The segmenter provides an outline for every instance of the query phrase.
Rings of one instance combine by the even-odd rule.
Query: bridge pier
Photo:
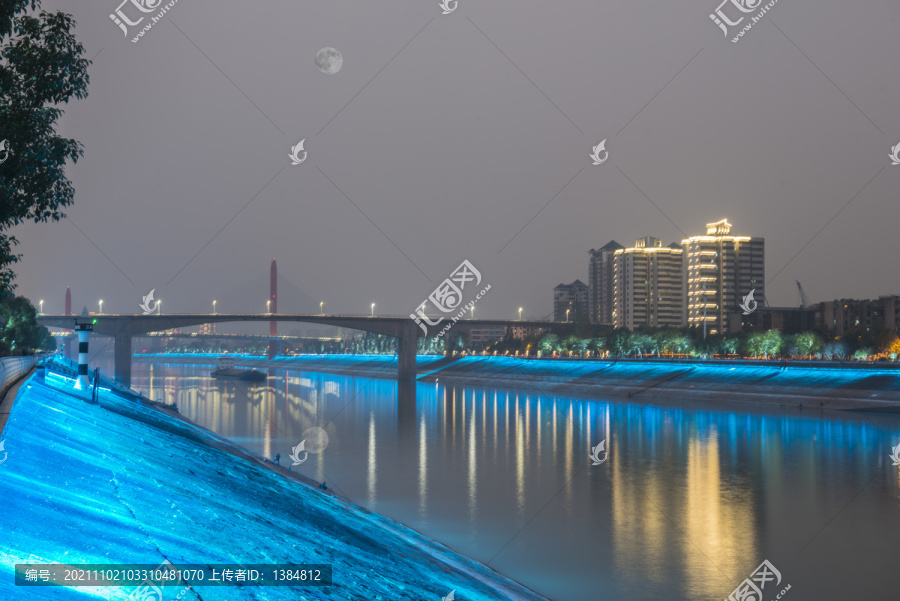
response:
[[[130,387],[131,381],[132,355],[132,346],[131,321],[126,318],[121,318],[116,321],[114,364],[114,379],[126,387]]]
[[[406,381],[415,380],[417,374],[416,365],[417,337],[417,327],[414,321],[410,319],[404,319],[400,326],[400,333],[398,347],[398,381]]]

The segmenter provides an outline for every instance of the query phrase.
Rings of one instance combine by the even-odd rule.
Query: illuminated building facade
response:
[[[613,267],[613,322],[616,327],[632,330],[636,327],[644,325],[656,327],[678,327],[684,325],[683,248],[676,243],[663,247],[661,240],[649,236],[638,240],[633,247],[616,250],[614,254]]]
[[[611,241],[599,249],[590,249],[590,260],[588,289],[589,316],[591,323],[606,325],[613,325],[613,264],[616,251],[625,248],[615,241]]]
[[[706,323],[707,333],[712,334],[722,333],[728,331],[728,315],[739,306],[745,296],[754,290],[754,299],[761,308],[765,303],[765,268],[764,237],[731,236],[731,224],[724,219],[707,225],[707,234],[694,236],[682,241],[685,254],[685,269],[687,325],[700,328]]]

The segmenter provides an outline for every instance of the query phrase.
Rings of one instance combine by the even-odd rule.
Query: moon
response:
[[[313,454],[321,453],[328,446],[329,438],[325,430],[319,427],[311,427],[303,432],[302,437],[306,442],[305,446],[305,450]]]
[[[316,67],[322,74],[331,75],[338,73],[342,66],[343,58],[341,54],[337,49],[330,47],[326,47],[318,50],[315,60]]]

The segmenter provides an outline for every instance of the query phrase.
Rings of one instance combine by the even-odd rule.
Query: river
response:
[[[282,466],[292,465],[289,455],[309,427],[322,426],[330,439],[326,448],[292,468],[327,484],[352,501],[405,524],[497,570],[556,601],[726,600],[766,559],[772,568],[754,583],[763,585],[762,600],[895,598],[900,584],[900,470],[888,455],[900,442],[900,416],[678,401],[654,405],[621,400],[587,400],[527,391],[438,384],[403,385],[392,381],[277,369],[263,383],[211,380],[208,367],[136,361],[131,386],[151,398],[176,403],[182,415],[270,459],[280,452]],[[599,466],[588,455],[603,440]]]

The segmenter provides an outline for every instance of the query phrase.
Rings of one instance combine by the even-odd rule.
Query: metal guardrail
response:
[[[3,397],[12,385],[29,372],[36,364],[39,358],[35,356],[25,356],[21,357],[8,357],[0,359],[0,400]]]

